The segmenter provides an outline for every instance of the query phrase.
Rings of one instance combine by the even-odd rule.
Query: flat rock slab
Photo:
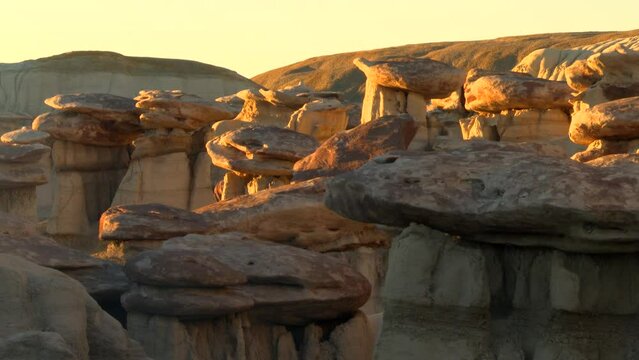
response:
[[[225,146],[232,147],[245,153],[250,157],[258,156],[291,161],[296,161],[312,153],[319,145],[317,141],[312,137],[292,130],[271,126],[249,125],[223,134],[220,139],[220,144]]]
[[[339,176],[329,181],[326,202],[328,207],[343,215],[356,220],[402,226],[415,222],[446,232],[471,238],[484,234],[483,241],[488,241],[503,234],[511,234],[513,245],[524,245],[524,235],[537,239],[537,246],[549,246],[569,251],[612,252],[639,251],[639,203],[636,199],[639,192],[639,166],[629,161],[613,166],[592,166],[565,159],[540,156],[530,152],[486,148],[482,150],[467,150],[432,152],[400,152],[377,158],[358,170]]]
[[[50,154],[51,148],[41,144],[31,144],[25,145],[0,143],[0,163],[16,163],[20,164],[29,163],[34,163],[39,161],[44,157]]]
[[[155,314],[178,317],[182,319],[191,319],[216,318],[230,313],[243,312],[253,307],[254,302],[251,298],[236,290],[227,288],[213,289],[173,288],[163,288],[147,286],[136,286],[122,296],[122,304],[127,311],[134,311],[149,314]]]
[[[248,281],[246,276],[241,272],[235,270],[217,260],[217,255],[207,251],[159,249],[157,250],[143,252],[130,259],[125,265],[126,273],[130,279],[138,283],[164,287],[220,287],[243,284]]]
[[[328,139],[313,153],[295,163],[293,179],[297,181],[320,177],[331,176],[358,168],[372,158],[394,150],[406,150],[417,131],[417,125],[409,115],[400,115],[398,116],[385,116],[358,126],[350,130],[338,133]]]
[[[124,122],[104,121],[91,116],[87,114],[61,111],[53,111],[53,112],[41,114],[33,121],[33,129],[49,133],[55,139],[62,140],[89,145],[102,146],[121,146],[129,144],[142,133],[139,126]]]
[[[19,129],[5,133],[0,138],[1,143],[14,144],[19,144],[24,145],[29,144],[42,143],[48,140],[51,137],[48,133],[31,129],[26,127],[21,127],[23,128]]]
[[[130,122],[134,124],[138,124],[138,118],[140,110],[135,107],[136,101],[132,99],[111,94],[95,93],[81,93],[79,94],[63,94],[54,96],[45,100],[45,104],[57,110],[65,110],[89,114],[96,118],[103,120],[120,121]]]
[[[339,215],[327,208],[324,203],[325,183],[324,179],[314,179],[294,184],[281,186],[272,189],[264,190],[252,195],[242,196],[229,200],[211,204],[197,210],[210,226],[207,233],[242,232],[252,234],[262,239],[320,252],[333,251],[341,251],[361,247],[387,247],[393,236],[390,232],[375,225],[354,221]]]
[[[43,266],[58,269],[71,269],[93,267],[102,265],[103,261],[92,257],[80,251],[65,247],[59,244],[52,239],[39,235],[22,236],[8,235],[3,235],[0,231],[0,253],[8,254],[22,257],[28,260]]]
[[[235,148],[224,145],[220,136],[210,141],[206,145],[207,152],[212,162],[212,164],[221,168],[242,174],[277,176],[288,176],[292,175],[294,162],[290,161],[265,157],[258,154],[251,156],[247,155],[246,153]]]
[[[379,85],[386,87],[399,89],[422,94],[426,98],[444,98],[449,96],[452,92],[460,90],[464,83],[466,72],[441,62],[425,58],[402,58],[390,61],[369,61],[363,58],[356,58],[353,62],[361,71],[365,73],[368,79]]]
[[[190,250],[206,252],[223,264],[246,275],[250,283],[257,284],[274,284],[296,286],[311,288],[326,288],[342,286],[347,279],[346,275],[354,273],[348,264],[322,254],[290,246],[259,240],[251,235],[239,233],[225,233],[213,235],[188,235],[184,237],[167,240],[163,245],[163,249],[172,250]]]
[[[570,139],[577,144],[587,145],[599,139],[614,140],[627,140],[639,138],[639,96],[605,102],[591,108],[579,111],[573,114],[569,132]]]
[[[132,240],[164,240],[169,238],[188,234],[205,232],[208,226],[202,219],[202,217],[189,211],[160,204],[143,204],[139,205],[127,205],[111,207],[101,215],[99,231],[101,240],[117,240],[121,241]]]
[[[572,90],[566,82],[547,80],[533,77],[527,74],[511,72],[497,73],[474,69],[469,72],[464,86],[465,104],[466,109],[473,111],[498,113],[504,110],[519,109],[535,109],[570,108],[572,96]]]
[[[184,93],[178,90],[167,91],[159,90],[141,90],[137,99],[136,107],[143,109],[163,109],[176,117],[198,121],[203,125],[212,123],[220,120],[231,119],[238,114],[231,107],[225,104],[211,100],[207,100],[194,95]]]

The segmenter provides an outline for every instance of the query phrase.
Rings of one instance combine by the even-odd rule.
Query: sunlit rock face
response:
[[[89,93],[107,93],[132,98],[142,89],[180,89],[187,93],[191,93],[207,98],[214,99],[221,96],[228,95],[247,88],[257,88],[256,84],[232,71],[222,68],[191,61],[128,57],[116,53],[104,52],[75,52],[13,64],[0,64],[0,92],[5,95],[0,97],[0,113],[4,112],[34,116],[45,111],[44,99],[60,94]]]

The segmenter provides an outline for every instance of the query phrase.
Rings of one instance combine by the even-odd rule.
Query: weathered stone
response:
[[[31,144],[38,143],[43,144],[51,137],[48,133],[31,129],[26,127],[19,128],[20,129],[8,132],[4,134],[0,137],[0,141],[4,143],[11,144]]]
[[[466,73],[462,70],[450,66],[441,62],[425,58],[406,58],[394,59],[390,61],[369,61],[363,58],[356,58],[353,62],[359,69],[365,73],[368,79],[375,83],[385,87],[401,89],[407,91],[419,93],[423,95],[427,98],[442,98],[448,96],[452,92],[458,90],[463,86]]]
[[[326,200],[328,207],[355,220],[403,226],[415,221],[443,231],[474,237],[480,241],[497,241],[490,233],[509,233],[522,234],[503,240],[516,245],[543,245],[570,251],[609,252],[638,251],[639,244],[634,241],[638,230],[634,225],[635,209],[632,194],[637,191],[635,178],[639,169],[635,164],[623,163],[614,166],[598,167],[581,164],[570,160],[540,156],[514,147],[510,150],[487,147],[483,150],[473,149],[424,153],[397,153],[378,158],[357,170],[337,177],[329,182]],[[531,237],[533,233],[544,236]]]
[[[125,122],[103,121],[86,114],[61,111],[53,111],[53,112],[42,114],[33,121],[33,129],[49,133],[54,139],[63,140],[89,145],[102,146],[122,146],[130,143],[142,133],[139,127]]]
[[[311,136],[321,143],[333,135],[346,129],[348,124],[348,107],[337,100],[332,99],[326,100],[318,100],[305,104],[303,107],[292,114],[288,127],[293,130]]]
[[[271,126],[267,126],[251,125],[227,132],[220,136],[220,145],[234,148],[243,152],[250,158],[254,158],[258,156],[269,158],[292,161],[296,161],[310,154],[317,148],[318,144],[316,140],[308,135],[302,134],[292,130]]]
[[[344,218],[327,209],[324,204],[325,184],[321,178],[261,191],[251,196],[243,196],[227,201],[219,202],[195,211],[203,215],[210,226],[208,233],[222,233],[232,231],[249,233],[270,241],[287,244],[316,251],[342,251],[363,246],[376,247],[388,246],[391,236],[387,230],[380,229],[373,224],[360,223]]]
[[[139,111],[135,106],[135,100],[128,98],[110,94],[94,93],[81,93],[79,94],[64,94],[51,97],[44,100],[45,104],[57,110],[69,111],[88,114],[95,118],[102,120],[129,122],[133,124],[138,124]]]
[[[125,269],[127,276],[132,280],[141,284],[165,287],[220,287],[243,284],[247,282],[247,277],[241,272],[235,270],[217,260],[217,256],[206,251],[186,250],[175,250],[160,249],[141,253],[127,261]]]
[[[223,178],[220,182],[222,188],[219,196],[219,200],[222,201],[230,200],[239,196],[246,195],[248,190],[247,187],[248,184],[251,180],[250,176],[239,175],[230,171],[225,174]]]
[[[89,233],[90,225],[87,215],[88,211],[83,178],[81,172],[69,171],[55,173],[53,180],[53,184],[54,194],[53,205],[46,229],[47,233],[53,235],[85,235]]]
[[[150,109],[140,115],[140,124],[145,129],[181,129],[189,131],[196,130],[202,126],[199,122],[189,119],[182,119],[177,117],[163,109]]]
[[[275,90],[270,90],[260,89],[259,92],[264,98],[267,101],[275,105],[281,105],[289,107],[293,109],[297,109],[301,107],[310,100],[308,97],[299,97],[294,94]]]
[[[192,167],[192,173],[190,191],[189,209],[193,210],[210,204],[216,202],[214,191],[215,184],[214,179],[213,166],[207,152],[199,152]]]
[[[275,188],[281,186],[288,185],[290,182],[290,178],[286,177],[258,176],[251,179],[246,186],[247,194],[251,195],[264,190]]]
[[[402,116],[388,116],[361,125],[355,128],[335,135],[327,140],[313,153],[296,163],[294,168],[295,172],[293,179],[297,181],[323,176],[331,176],[358,168],[367,161],[375,157],[394,150],[406,150],[418,129],[415,123],[407,114]]]
[[[122,296],[122,305],[129,311],[177,317],[181,319],[202,319],[219,317],[226,314],[246,311],[254,305],[254,301],[243,293],[229,288],[206,289],[188,288],[165,288],[146,286],[136,286]]]
[[[139,137],[133,141],[134,150],[131,156],[132,160],[148,157],[154,157],[174,153],[187,153],[191,150],[192,136],[180,129],[175,129],[175,130],[164,132],[160,131],[146,132],[143,136]]]
[[[579,92],[583,92],[584,91],[597,82],[601,80],[603,74],[596,70],[589,67],[586,60],[580,60],[576,61],[565,69],[565,75],[567,84],[573,89]]]
[[[577,144],[587,145],[598,139],[615,140],[626,140],[639,138],[639,96],[602,103],[591,108],[579,111],[573,114],[572,120],[569,133],[570,139]]]
[[[0,358],[5,359],[36,360],[42,359],[55,360],[76,360],[79,358],[59,334],[55,332],[47,331],[27,331],[16,334],[12,334],[4,338],[0,338]]]
[[[172,115],[181,119],[188,119],[200,122],[202,126],[221,120],[232,119],[236,114],[233,109],[225,104],[214,101],[203,99],[195,95],[186,94],[179,90],[164,91],[160,90],[141,90],[139,96],[134,99],[137,100],[136,107],[143,109],[162,109]]]
[[[613,154],[635,153],[639,147],[639,140],[627,141],[601,140],[596,140],[590,144],[587,149],[581,152],[574,154],[570,159],[581,162],[587,162],[605,156]]]
[[[251,122],[237,120],[222,120],[215,123],[211,126],[211,131],[208,135],[207,140],[211,140],[216,137],[220,136],[230,131],[236,130],[245,126],[253,125]]]
[[[206,144],[207,152],[212,162],[215,166],[242,174],[281,176],[290,176],[293,171],[293,162],[285,160],[269,158],[260,155],[250,156],[243,152],[232,147],[225,146],[220,138],[215,138]]]
[[[159,203],[184,209],[188,208],[188,204],[190,196],[190,164],[187,155],[182,152],[152,157],[148,157],[132,160],[128,170],[121,183],[113,199],[112,206],[151,203]]]
[[[406,113],[407,94],[404,91],[385,87],[380,85],[369,79],[367,79],[365,93],[362,105],[360,124],[364,124],[373,120],[379,119],[384,116],[393,115],[398,115]]]
[[[464,93],[466,100],[465,106],[467,110],[482,112],[499,112],[512,109],[535,109],[568,108],[572,107],[569,101],[572,97],[570,87],[564,82],[547,80],[533,77],[527,74],[510,72],[506,73],[497,73],[474,69],[469,72],[464,85]]]
[[[0,162],[5,163],[34,163],[49,155],[51,149],[47,146],[40,144],[21,145],[15,144],[8,144],[0,143]]]
[[[89,296],[81,285],[58,271],[39,266],[15,256],[0,255],[0,279],[3,285],[3,290],[0,294],[1,311],[0,316],[3,326],[0,330],[0,344],[8,338],[24,332],[57,332],[77,360],[98,360],[107,359],[120,360],[147,359],[138,344],[128,338],[126,332],[117,321],[105,313]],[[35,345],[50,348],[49,344],[34,344]],[[17,344],[12,350],[18,350]]]
[[[105,240],[164,240],[172,237],[195,233],[203,233],[207,229],[207,225],[200,216],[188,211],[159,204],[144,204],[140,205],[128,205],[112,207],[102,214],[100,221],[100,239]]]
[[[54,169],[58,171],[92,171],[107,170],[124,169],[128,168],[130,159],[127,147],[106,147],[86,145],[72,142],[58,140],[53,142],[51,156]]]

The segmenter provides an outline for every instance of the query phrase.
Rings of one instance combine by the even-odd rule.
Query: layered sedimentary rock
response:
[[[212,99],[237,92],[242,89],[257,88],[257,84],[228,69],[191,61],[135,57],[130,57],[110,52],[86,51],[68,53],[45,58],[0,66],[0,75],[1,91],[4,95],[0,101],[0,111],[34,116],[46,111],[43,100],[58,94],[93,93],[104,93],[134,98],[140,89],[181,89],[185,92]]]
[[[102,310],[79,283],[58,271],[39,266],[16,256],[0,254],[0,275],[3,285],[3,289],[0,299],[3,305],[0,318],[4,325],[0,332],[0,357],[10,359],[147,359],[139,344],[129,339],[126,332],[117,321]]]
[[[308,103],[291,115],[291,118],[287,127],[298,132],[312,136],[319,142],[323,142],[331,136],[346,129],[348,125],[348,107],[335,99],[321,99]]]

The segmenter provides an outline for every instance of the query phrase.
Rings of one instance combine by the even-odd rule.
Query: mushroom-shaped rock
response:
[[[95,93],[82,93],[78,94],[63,94],[54,96],[45,100],[45,104],[57,110],[60,110],[84,113],[101,120],[120,121],[138,124],[138,118],[140,110],[135,107],[136,101],[132,99],[111,94]]]
[[[10,188],[44,184],[48,182],[50,170],[41,160],[50,154],[50,148],[41,144],[15,145],[0,143],[0,188]]]
[[[466,74],[465,71],[458,69],[444,63],[426,58],[402,58],[385,61],[372,61],[362,58],[356,58],[353,62],[367,77],[367,79],[379,85],[386,87],[399,89],[422,94],[426,98],[443,98],[448,96],[453,92],[462,88]]]
[[[21,127],[23,128],[19,129],[5,133],[0,137],[0,141],[4,143],[11,144],[19,144],[23,145],[30,144],[43,143],[47,141],[50,137],[48,133],[31,129],[26,127]]]
[[[251,196],[242,196],[229,200],[211,204],[195,211],[203,216],[210,225],[208,233],[220,233],[236,231],[253,234],[263,239],[321,252],[346,250],[361,247],[383,247],[388,245],[392,237],[391,233],[374,225],[355,221],[345,218],[328,209],[324,204],[325,186],[325,179],[314,179],[261,191]]]
[[[87,145],[102,146],[121,146],[129,144],[142,133],[139,126],[124,122],[106,121],[100,120],[87,114],[62,111],[53,111],[53,112],[41,114],[33,122],[33,129],[49,133],[55,139],[68,141]]]
[[[243,152],[250,158],[257,156],[292,161],[296,161],[312,153],[318,147],[318,142],[312,137],[289,129],[285,129],[273,126],[269,126],[252,125],[241,127],[232,131],[227,132],[220,137],[220,144],[225,146],[234,148]]]
[[[165,287],[220,287],[243,284],[247,282],[247,277],[241,272],[233,269],[217,260],[217,255],[211,253],[188,249],[171,250],[167,249],[157,249],[159,250],[145,251],[128,260],[125,267],[126,275],[132,280],[141,284]]]
[[[163,240],[177,236],[181,236],[192,233],[202,233],[206,231],[207,225],[200,215],[184,210],[160,204],[142,204],[140,205],[125,205],[112,207],[103,213],[100,220],[100,239],[105,240]]]
[[[587,145],[598,139],[617,140],[626,140],[639,138],[639,96],[626,98],[611,101],[599,104],[591,108],[579,111],[573,114],[569,132],[570,139],[577,144]]]
[[[203,99],[195,95],[186,94],[178,90],[167,91],[157,90],[141,90],[137,99],[136,107],[143,109],[162,109],[172,115],[181,119],[189,119],[197,121],[204,125],[226,119],[232,119],[236,114],[231,107],[223,103],[210,100]]]
[[[334,135],[323,143],[311,154],[295,163],[294,172],[294,180],[303,180],[323,176],[331,176],[358,168],[372,158],[394,150],[406,150],[417,131],[417,125],[408,114],[397,116],[385,116],[340,133]]]
[[[206,144],[207,152],[213,164],[221,168],[242,174],[281,176],[291,176],[294,163],[291,161],[271,158],[261,155],[249,156],[244,152],[232,147],[227,146],[223,144],[221,138],[215,138]]]
[[[293,109],[297,109],[304,105],[305,103],[309,101],[309,97],[302,97],[292,94],[275,90],[268,90],[260,89],[259,92],[264,98],[267,101],[276,105],[281,105],[289,107]]]
[[[492,112],[497,113],[504,110],[517,109],[535,109],[570,108],[572,104],[568,103],[572,98],[572,90],[566,82],[547,80],[533,77],[527,74],[511,72],[496,73],[477,69],[471,69],[468,74],[464,86],[464,91],[466,102],[465,106],[467,110],[482,112]]]
[[[638,166],[628,163],[612,167],[596,167],[565,159],[541,156],[529,151],[486,146],[483,150],[476,149],[429,152],[400,152],[375,159],[359,169],[329,180],[326,202],[328,207],[355,220],[405,226],[414,222],[479,241],[509,243],[515,245],[549,246],[567,251],[610,252],[639,251],[639,201]]]

